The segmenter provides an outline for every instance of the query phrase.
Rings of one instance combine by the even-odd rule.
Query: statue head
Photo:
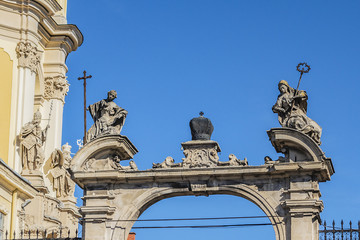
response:
[[[281,80],[278,85],[278,88],[281,93],[289,92],[290,87],[287,81],[285,80]]]
[[[110,90],[108,93],[108,100],[112,101],[113,100],[117,97],[117,92],[114,90]]]
[[[33,122],[36,124],[40,124],[42,116],[39,110],[38,110],[34,113]]]

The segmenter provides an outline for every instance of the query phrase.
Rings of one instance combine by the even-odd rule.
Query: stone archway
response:
[[[274,206],[276,206],[276,201],[269,196],[267,199],[254,188],[243,184],[238,185],[228,186],[219,186],[215,191],[207,191],[206,195],[216,195],[220,194],[237,196],[248,200],[256,205],[268,216],[270,221],[273,225],[276,239],[282,240],[285,239],[285,232],[284,223],[282,225],[283,217],[279,216]],[[192,192],[186,192],[176,188],[153,188],[138,196],[136,199],[123,214],[119,216],[118,220],[126,219],[134,221],[128,221],[124,224],[120,221],[116,224],[115,228],[120,230],[117,235],[116,231],[114,231],[111,239],[118,239],[118,235],[121,230],[125,228],[125,236],[127,236],[133,225],[138,218],[147,208],[164,199],[180,196],[196,195]]]
[[[320,197],[319,182],[328,181],[334,172],[330,158],[326,158],[317,144],[311,138],[296,130],[285,128],[276,128],[268,131],[269,138],[276,151],[285,154],[276,161],[266,157],[264,165],[256,166],[249,166],[246,160],[239,160],[233,155],[229,155],[229,161],[221,163],[217,154],[221,149],[215,141],[207,140],[196,140],[183,143],[185,157],[182,163],[174,163],[173,159],[169,157],[162,163],[154,165],[152,169],[139,171],[134,162],[130,162],[130,166],[121,166],[120,160],[131,159],[137,150],[125,136],[106,136],[98,138],[89,143],[76,154],[73,160],[73,178],[84,190],[84,204],[81,210],[84,219],[83,228],[83,238],[88,239],[125,239],[134,222],[121,220],[135,220],[151,205],[163,199],[177,196],[225,194],[238,196],[247,199],[257,205],[269,218],[274,227],[276,240],[318,240],[319,215],[323,207]]]

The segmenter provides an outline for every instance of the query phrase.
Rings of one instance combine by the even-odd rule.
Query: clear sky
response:
[[[325,208],[321,215],[323,220],[352,220],[357,224],[360,214],[360,189],[359,185],[360,147],[359,71],[360,67],[360,1],[285,1],[185,0],[181,1],[161,0],[117,0],[97,1],[73,0],[68,2],[68,22],[77,25],[84,35],[84,44],[75,52],[70,54],[67,60],[70,87],[64,110],[63,144],[68,141],[76,152],[76,140],[83,137],[83,95],[82,82],[77,80],[85,68],[93,77],[88,82],[88,103],[94,103],[106,97],[107,91],[114,89],[119,93],[115,103],[129,111],[122,133],[132,141],[140,152],[133,158],[141,171],[151,168],[153,162],[161,162],[170,155],[179,163],[183,156],[180,143],[191,139],[189,121],[201,111],[211,120],[215,128],[212,139],[218,142],[222,150],[219,160],[226,161],[230,152],[242,159],[246,156],[251,166],[264,164],[264,156],[268,155],[275,159],[279,156],[273,148],[266,133],[268,129],[279,126],[276,115],[271,109],[279,93],[277,87],[278,81],[285,79],[295,89],[299,76],[295,66],[304,60],[311,65],[311,71],[303,77],[300,88],[308,92],[308,116],[317,122],[323,129],[321,148],[332,160],[336,172],[330,182],[319,184]],[[141,218],[176,218],[241,216],[264,215],[259,208],[247,200],[232,196],[212,196],[208,197],[180,197],[160,201],[145,211]],[[166,239],[244,239],[275,239],[274,232],[271,226],[264,227],[191,230],[136,230],[137,240]],[[230,224],[247,223],[250,220],[233,220]],[[218,222],[198,222],[197,224],[218,224]],[[88,127],[93,123],[88,114]],[[258,223],[269,221],[261,218]],[[182,223],[164,223],[168,225]],[[77,191],[78,197],[83,193]]]

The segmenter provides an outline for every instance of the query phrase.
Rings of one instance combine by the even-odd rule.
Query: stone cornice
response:
[[[190,169],[182,168],[158,169],[153,169],[142,171],[127,171],[129,172],[113,170],[89,172],[75,171],[73,173],[73,179],[79,186],[83,187],[84,183],[96,183],[100,179],[102,184],[106,182],[111,183],[118,183],[135,184],[139,182],[143,183],[148,182],[179,182],[190,181],[194,179],[202,178],[206,180],[217,178],[222,180],[238,178],[240,182],[255,179],[259,181],[278,178],[282,180],[285,176],[289,177],[303,175],[314,175],[318,177],[319,181],[325,181],[330,179],[330,176],[327,165],[323,162],[304,162],[300,163],[285,163],[269,164],[258,166],[219,167],[213,168],[194,168]]]
[[[77,49],[83,42],[83,36],[79,29],[75,25],[69,24],[58,24],[53,18],[56,12],[60,11],[61,7],[56,0],[35,0],[23,2],[15,0],[1,0],[2,10],[18,14],[23,12],[24,6],[26,7],[27,14],[36,18],[40,25],[33,29],[26,29],[27,33],[40,34],[35,38],[41,38],[40,41],[43,44],[44,48],[55,46],[65,48],[67,54]],[[18,26],[11,22],[1,24],[3,29],[7,29],[13,31],[19,28]]]
[[[6,188],[10,191],[17,189],[24,199],[29,198],[34,198],[35,196],[38,192],[30,183],[30,182],[25,179],[17,173],[14,171],[8,166],[0,158],[0,180],[2,184],[0,185],[8,187]]]

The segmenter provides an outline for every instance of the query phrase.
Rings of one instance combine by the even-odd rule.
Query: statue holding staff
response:
[[[89,142],[95,138],[100,136],[107,135],[120,134],[121,130],[123,126],[128,112],[124,109],[120,107],[115,103],[113,101],[117,96],[116,90],[112,90],[108,92],[108,98],[100,101],[89,106],[89,110],[90,114],[94,121],[94,123],[91,127],[87,133],[87,142]]]
[[[304,63],[308,68],[307,70],[299,69],[300,64],[298,65],[298,69],[301,74],[299,81],[298,88],[295,90],[294,88],[290,87],[287,81],[283,80],[279,81],[278,88],[280,93],[275,104],[272,108],[273,112],[278,114],[278,120],[282,127],[286,127],[293,128],[300,131],[309,136],[316,142],[319,144],[321,144],[320,140],[322,129],[318,124],[307,116],[307,103],[308,97],[305,91],[301,90],[298,90],[301,79],[302,74],[308,72],[310,69],[310,67]]]
[[[28,123],[21,129],[19,139],[20,139],[21,153],[22,162],[23,168],[23,172],[28,170],[30,174],[34,170],[38,170],[44,161],[44,151],[42,147],[46,139],[46,133],[49,125],[43,130],[41,129],[40,124],[42,116],[40,112],[38,111],[35,113],[32,121]]]

